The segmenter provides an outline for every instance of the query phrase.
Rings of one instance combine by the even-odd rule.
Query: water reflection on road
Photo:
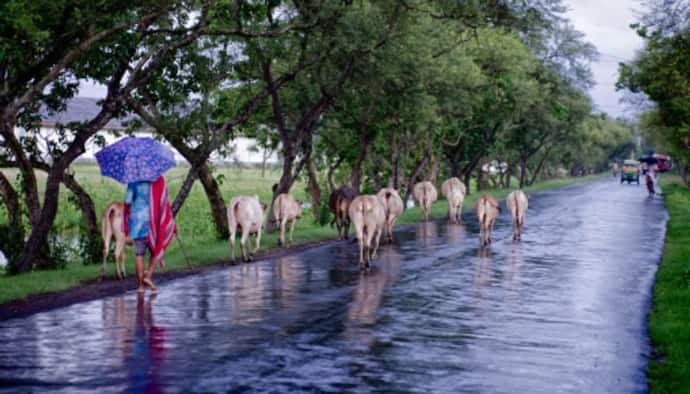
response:
[[[476,220],[468,213],[460,226],[437,221],[399,228],[392,245],[383,245],[369,275],[358,272],[356,246],[348,242],[339,242],[271,260],[219,270],[162,284],[158,295],[137,296],[134,292],[0,323],[0,385],[9,391],[94,392],[442,392],[543,393],[566,392],[644,392],[647,343],[645,320],[651,284],[661,250],[666,216],[661,199],[648,199],[641,189],[618,185],[609,179],[536,195],[531,200],[522,243],[510,242],[510,218],[504,213],[497,222],[492,247],[479,249]]]

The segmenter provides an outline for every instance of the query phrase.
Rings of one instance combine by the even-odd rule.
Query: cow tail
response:
[[[385,209],[385,215],[386,219],[388,219],[390,215],[390,198],[392,195],[392,193],[390,192],[386,192],[385,197],[387,204],[386,202]]]

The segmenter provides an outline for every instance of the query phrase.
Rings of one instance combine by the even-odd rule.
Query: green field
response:
[[[202,186],[197,182],[176,218],[179,234],[194,265],[206,265],[229,260],[230,251],[228,240],[216,240],[209,207]],[[37,271],[15,276],[0,275],[0,303],[23,298],[33,294],[55,292],[78,286],[81,282],[96,279],[100,273],[100,264],[86,264],[71,262],[64,269],[52,271]],[[280,174],[276,171],[267,171],[263,178],[259,169],[241,169],[233,168],[217,168],[215,174],[222,179],[221,190],[227,203],[235,195],[258,194],[262,201],[269,202],[271,197],[271,187],[278,179]],[[107,204],[124,199],[125,187],[109,178],[100,177],[97,165],[78,165],[73,167],[77,180],[90,192],[99,215]],[[328,226],[320,226],[315,223],[310,209],[305,209],[295,228],[295,244],[332,238],[336,238],[336,230]],[[63,237],[71,238],[81,222],[81,213],[77,207],[68,201],[69,192],[62,190],[56,225]],[[177,240],[166,251],[166,271],[186,270],[187,266]],[[569,184],[591,180],[597,176],[561,179],[542,182],[524,190],[530,192],[561,187]],[[175,196],[184,179],[186,168],[179,167],[167,172],[166,177],[171,198]],[[398,223],[408,223],[421,221],[421,210],[412,207],[403,214]],[[277,232],[262,237],[261,251],[266,251],[277,247]],[[434,205],[431,216],[438,219],[446,215],[447,205],[442,199]],[[295,197],[309,201],[304,183],[293,185],[292,193]],[[129,275],[133,274],[133,252],[130,247],[127,252],[127,268]],[[467,198],[464,206],[466,210],[473,207],[477,194],[473,193]],[[506,196],[509,190],[493,190],[488,193],[500,198]],[[2,169],[9,179],[15,179],[16,170]],[[108,277],[114,277],[114,264],[109,262],[107,267]],[[7,218],[0,211],[0,223]],[[239,256],[239,244],[236,250]],[[43,178],[38,181],[43,184]]]
[[[652,393],[690,393],[690,241],[690,188],[682,184],[679,177],[665,177],[662,183],[666,207],[669,213],[666,236],[662,261],[656,276],[653,298],[653,311],[649,319],[649,331],[656,355],[650,361],[648,370],[649,384]]]

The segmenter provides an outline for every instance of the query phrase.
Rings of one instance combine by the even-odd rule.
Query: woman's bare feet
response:
[[[150,278],[144,278],[143,281],[143,283],[151,289],[151,291],[156,291],[157,289],[153,282],[152,282]]]

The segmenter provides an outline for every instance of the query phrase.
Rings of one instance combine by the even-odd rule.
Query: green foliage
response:
[[[328,203],[328,199],[322,199],[319,206],[318,217],[314,219],[316,223],[321,226],[325,226],[331,222],[333,216],[330,210]]]
[[[648,110],[641,118],[640,126],[653,145],[669,153],[687,169],[687,165],[690,161],[690,150],[685,146],[686,140],[690,135],[690,28],[687,23],[687,12],[689,5],[683,1],[672,1],[677,12],[667,13],[659,3],[651,1],[648,14],[642,15],[640,23],[633,26],[645,41],[645,48],[630,62],[619,65],[619,79],[616,86],[621,90],[625,89],[635,94],[644,95],[654,103],[654,108]]]
[[[654,357],[650,360],[648,369],[650,393],[685,393],[690,385],[690,325],[688,319],[690,315],[690,284],[688,280],[688,262],[690,251],[687,241],[690,235],[690,189],[682,185],[677,178],[667,177],[661,182],[669,215],[663,257],[656,276],[653,298],[653,311],[649,318],[649,331],[654,349]]]
[[[80,226],[80,230],[78,234],[76,249],[77,257],[80,258],[84,265],[91,264],[99,264],[102,262],[103,240],[99,233],[91,234],[82,226]]]

